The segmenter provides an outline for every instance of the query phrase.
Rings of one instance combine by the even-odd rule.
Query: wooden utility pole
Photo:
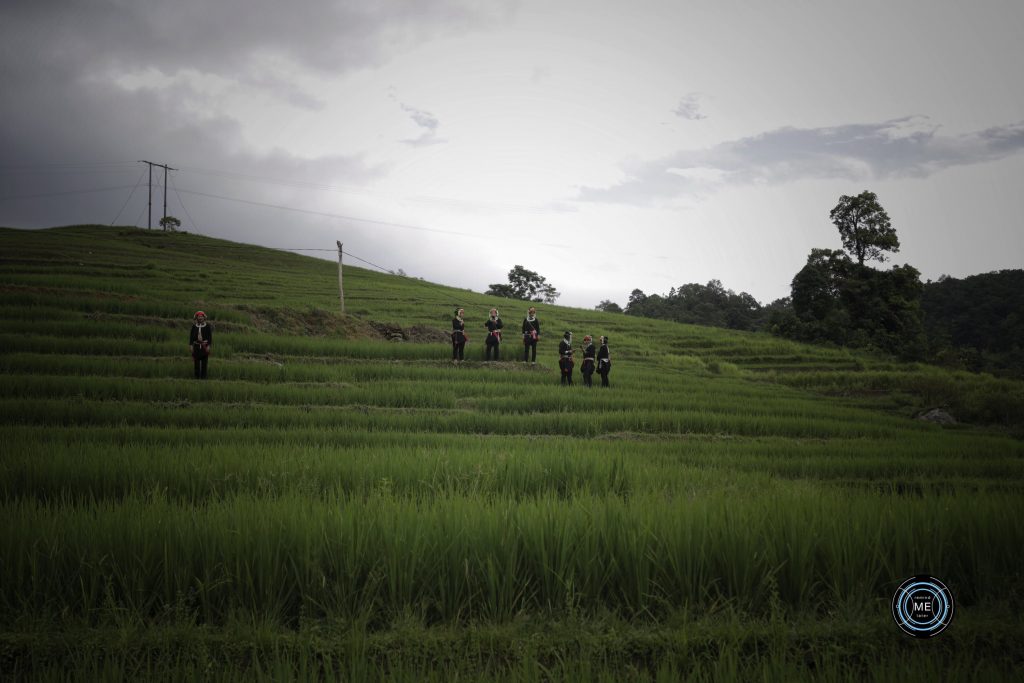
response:
[[[163,223],[163,219],[167,217],[167,189],[168,165],[163,165],[164,173],[163,202],[163,213],[161,219],[161,223]],[[163,228],[166,230],[166,226]]]
[[[339,292],[341,314],[345,314],[345,307],[343,283],[343,244],[339,241],[337,241],[338,253],[338,270]]]
[[[147,228],[152,230],[152,171],[154,166],[159,167],[164,169],[164,188],[163,192],[164,206],[164,212],[163,217],[167,216],[167,174],[168,170],[179,170],[171,167],[165,164],[159,164],[144,160],[139,160],[139,163],[144,163],[148,165],[149,169],[149,192]]]

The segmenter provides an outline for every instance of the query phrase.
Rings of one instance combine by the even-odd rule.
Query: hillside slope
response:
[[[1,515],[13,522],[0,532],[0,660],[14,676],[77,678],[337,678],[567,680],[796,678],[818,673],[840,679],[1012,678],[1024,641],[1016,614],[1024,594],[1024,444],[1020,442],[1024,384],[789,343],[769,337],[554,306],[539,307],[544,329],[536,367],[519,363],[518,327],[526,304],[345,266],[346,317],[337,312],[337,263],[186,234],[83,226],[42,231],[0,230]],[[926,644],[902,636],[889,613],[889,599],[902,580],[924,572],[943,579],[959,601],[953,626]],[[558,387],[556,342],[564,330],[610,336],[614,364],[610,390]],[[194,381],[187,346],[189,320],[198,307],[210,314],[216,333],[209,381]],[[501,363],[483,363],[483,319],[497,305],[509,329]],[[467,311],[467,363],[453,366],[445,337],[456,305]],[[947,407],[962,423],[945,428],[911,418],[923,407]]]

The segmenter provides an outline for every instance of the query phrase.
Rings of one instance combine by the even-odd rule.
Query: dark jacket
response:
[[[213,328],[211,324],[207,322],[201,327],[193,322],[190,331],[189,343],[192,348],[193,356],[205,356],[209,355],[209,349],[212,345],[213,335]]]
[[[453,317],[452,324],[452,339],[453,343],[460,343],[465,341],[465,336],[464,332],[465,328],[465,323],[457,317]]]
[[[583,348],[583,359],[582,372],[585,374],[590,374],[594,372],[595,366],[595,359],[596,349],[592,343]]]
[[[559,345],[559,356],[564,357],[572,358],[573,353],[573,349],[570,343],[564,338],[563,338]]]
[[[489,332],[486,341],[488,345],[495,345],[500,343],[501,339],[500,331],[503,327],[503,323],[500,317],[494,319],[488,318],[485,325]]]
[[[540,336],[541,330],[539,319],[535,317],[533,321],[529,321],[528,317],[523,319],[522,328],[524,338],[530,340]],[[536,332],[536,337],[531,333]]]
[[[610,353],[607,344],[602,344],[598,350],[596,356],[598,363],[598,372],[602,374],[607,373],[610,369]]]

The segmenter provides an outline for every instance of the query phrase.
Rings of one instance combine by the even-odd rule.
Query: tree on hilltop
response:
[[[491,295],[514,299],[553,304],[560,295],[553,285],[547,283],[546,279],[535,272],[527,269],[520,265],[516,265],[508,274],[508,284],[497,283],[489,285],[489,289],[485,293]]]
[[[854,197],[842,195],[838,203],[830,213],[830,218],[839,230],[844,247],[856,258],[859,265],[863,266],[866,260],[885,261],[884,251],[898,252],[900,245],[894,228],[892,228],[889,216],[879,203],[875,192],[865,191]]]
[[[176,217],[168,215],[160,219],[159,224],[166,231],[174,231],[181,226],[181,221]]]

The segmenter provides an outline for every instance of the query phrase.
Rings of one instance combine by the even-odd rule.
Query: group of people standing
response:
[[[592,387],[592,377],[595,372],[601,377],[601,387],[608,387],[611,361],[607,335],[599,337],[599,345],[596,349],[591,335],[586,335],[583,339],[581,372],[585,386]],[[208,363],[213,339],[213,327],[208,323],[204,311],[197,311],[194,315],[189,337],[189,343],[194,365],[194,371],[196,379],[206,379]],[[536,363],[537,346],[541,333],[541,326],[534,307],[530,306],[522,322],[523,362]],[[487,331],[485,342],[485,357],[487,361],[500,360],[500,349],[504,325],[496,309],[492,308],[484,325]],[[559,345],[559,364],[562,385],[572,385],[575,362],[571,331],[566,331]],[[465,331],[464,309],[457,308],[452,321],[452,359],[457,362],[464,360],[465,345],[469,339]]]
[[[610,387],[608,378],[611,368],[611,361],[607,336],[599,336],[600,346],[596,349],[591,335],[586,335],[583,340],[581,372],[585,386],[592,387],[592,377],[595,372],[601,376],[601,387]],[[541,333],[541,326],[534,307],[530,306],[522,322],[523,362],[536,363],[537,346]],[[484,325],[487,331],[485,339],[485,361],[500,360],[500,349],[504,325],[496,309],[492,308]],[[459,308],[454,311],[451,336],[453,349],[452,358],[455,363],[464,360],[465,345],[469,339],[466,330],[464,309]],[[559,364],[562,385],[573,385],[572,377],[575,364],[571,331],[566,331],[559,345]]]
[[[592,377],[595,372],[601,376],[601,386],[607,388],[609,384],[608,376],[611,368],[611,362],[607,336],[599,336],[600,347],[595,349],[592,335],[586,335],[583,339],[581,374],[585,386],[592,387]],[[573,356],[572,337],[571,331],[566,331],[559,345],[561,380],[562,385],[573,385],[572,375],[575,363]]]

